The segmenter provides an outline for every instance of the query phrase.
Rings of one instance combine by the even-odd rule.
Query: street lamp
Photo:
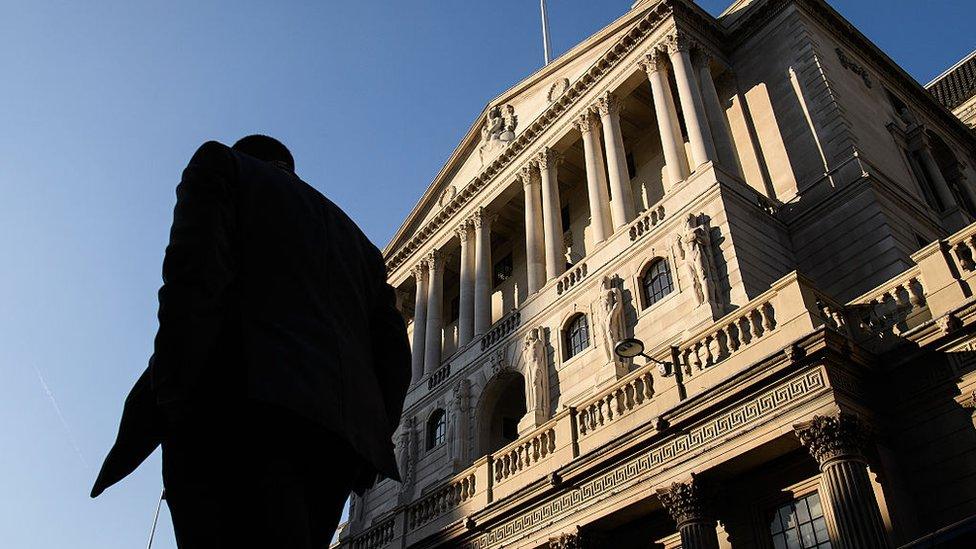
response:
[[[641,340],[634,338],[625,338],[615,344],[614,349],[615,354],[620,357],[625,359],[629,359],[641,356],[647,360],[657,364],[660,375],[664,377],[668,377],[674,375],[679,394],[679,398],[683,401],[686,397],[686,392],[683,382],[683,377],[680,366],[680,356],[679,349],[675,346],[671,346],[671,362],[661,361],[650,356],[644,352],[645,346]]]

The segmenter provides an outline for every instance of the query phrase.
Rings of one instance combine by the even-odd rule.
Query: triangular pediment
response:
[[[451,200],[515,139],[596,63],[606,54],[644,13],[660,2],[645,2],[621,17],[497,97],[490,102],[476,119],[450,158],[435,178],[404,223],[384,250],[384,255],[388,257],[409,241],[412,235],[438,217]]]

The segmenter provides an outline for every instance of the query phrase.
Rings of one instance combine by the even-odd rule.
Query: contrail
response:
[[[36,365],[32,365],[43,387],[63,426],[71,444],[87,471],[91,471],[89,464],[83,455],[74,437],[70,427],[59,406],[53,394],[45,380],[41,372]]]

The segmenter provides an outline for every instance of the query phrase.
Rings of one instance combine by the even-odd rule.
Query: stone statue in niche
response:
[[[675,237],[677,256],[682,263],[682,267],[689,282],[696,302],[696,306],[708,305],[716,306],[720,303],[717,291],[717,274],[711,252],[711,242],[710,231],[707,223],[694,214],[688,214],[682,232]]]
[[[481,131],[481,144],[479,148],[479,154],[483,165],[489,161],[515,139],[515,133],[518,123],[518,118],[512,105],[496,106],[490,108]]]
[[[459,381],[453,391],[453,398],[450,409],[449,424],[447,441],[451,459],[457,468],[466,461],[466,445],[468,420],[470,388],[469,380],[465,378]]]
[[[544,339],[544,328],[539,327],[531,330],[525,336],[523,347],[523,354],[524,374],[526,385],[526,402],[528,413],[533,420],[536,427],[548,419],[550,406],[549,381],[549,374],[546,347]]]
[[[613,363],[618,373],[626,369],[626,364],[614,353],[614,347],[616,343],[625,338],[625,325],[623,295],[615,281],[616,277],[605,276],[601,283],[598,311],[601,315],[600,332],[602,347],[608,364]]]

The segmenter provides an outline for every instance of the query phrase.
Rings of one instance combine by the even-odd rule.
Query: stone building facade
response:
[[[964,124],[822,0],[738,0],[716,19],[688,0],[643,0],[611,24],[490,103],[385,250],[391,284],[398,288],[413,342],[412,384],[395,441],[403,482],[383,481],[353,502],[338,545],[352,548],[499,547],[883,547],[903,545],[924,536],[966,536],[976,514],[976,299],[976,139]],[[619,358],[613,348],[626,337],[642,340],[647,357]]]

